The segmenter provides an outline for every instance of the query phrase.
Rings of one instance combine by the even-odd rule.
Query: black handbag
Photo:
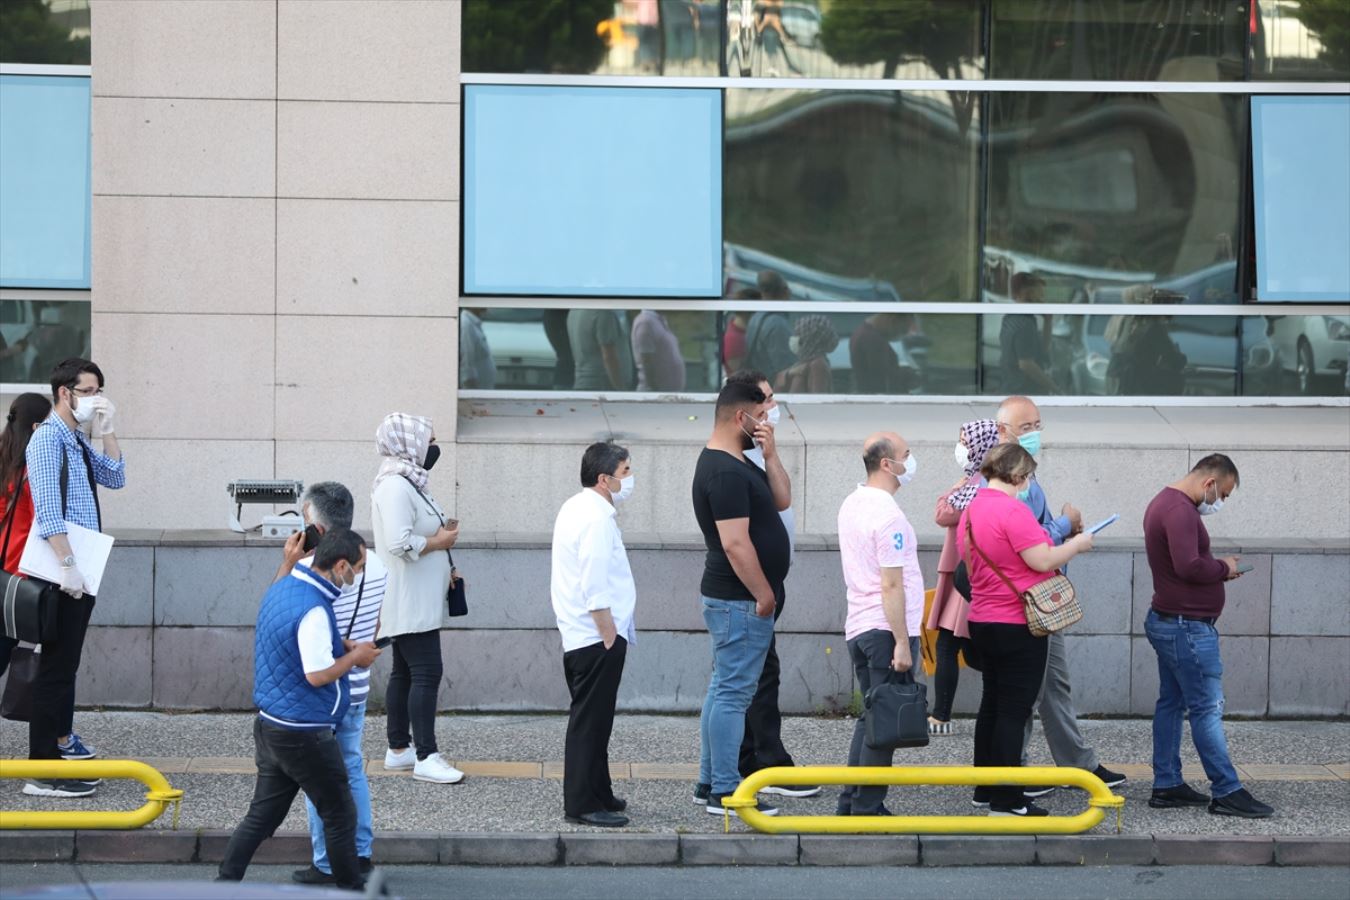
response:
[[[32,706],[32,688],[38,677],[41,659],[40,652],[28,647],[16,647],[12,649],[4,691],[0,699],[0,717],[19,722],[27,722],[31,720]]]
[[[882,750],[927,746],[929,742],[926,685],[911,681],[903,683],[887,682],[871,688],[864,699],[866,709],[865,720],[865,740],[870,748]]]
[[[58,606],[60,599],[60,587],[40,579],[22,577],[16,573],[0,572],[0,631],[9,638],[37,644],[56,635]],[[0,554],[6,553],[10,544],[18,499],[22,490],[26,476],[20,478],[10,500],[5,521],[3,542],[0,546]]]
[[[446,598],[449,617],[462,617],[468,614],[466,591],[464,579],[458,576],[451,551],[446,550],[450,565],[451,576]],[[437,517],[444,528],[445,521],[436,506],[424,492],[410,479],[404,476],[409,483]]]

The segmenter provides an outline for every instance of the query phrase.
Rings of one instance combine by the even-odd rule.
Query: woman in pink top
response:
[[[1047,658],[1047,638],[1033,636],[1027,626],[1021,592],[1049,578],[1073,557],[1092,548],[1092,534],[1083,531],[1056,548],[1019,494],[1028,487],[1037,463],[1019,444],[1001,444],[988,453],[980,470],[989,485],[978,490],[960,520],[957,545],[969,569],[972,594],[967,623],[972,643],[981,660],[983,692],[975,729],[974,766],[1020,766],[1024,729],[1040,691]],[[993,816],[1046,816],[1049,812],[1026,799],[1021,786],[994,786],[975,790],[975,805],[988,805]],[[1005,578],[1017,588],[1014,592],[1005,582]]]
[[[957,549],[957,526],[962,513],[973,499],[982,481],[979,469],[986,455],[999,441],[995,420],[983,419],[964,423],[959,432],[955,458],[964,472],[962,479],[937,501],[935,523],[947,529],[938,565],[938,580],[926,628],[938,631],[934,679],[934,701],[929,720],[929,733],[935,735],[952,734],[951,709],[959,681],[958,652],[964,649],[969,637],[967,626],[968,602],[955,588],[953,574],[960,559]]]

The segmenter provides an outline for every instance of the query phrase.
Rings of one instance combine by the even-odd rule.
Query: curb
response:
[[[1105,865],[1203,865],[1350,866],[1350,836],[1190,835],[857,835],[671,834],[571,832],[565,833],[470,833],[378,832],[373,855],[379,863],[497,866],[554,865],[655,866],[688,865],[840,866]],[[98,831],[0,831],[0,863],[81,862],[118,863],[214,863],[220,860],[231,831],[102,830]],[[308,832],[280,832],[263,843],[254,859],[256,863],[302,864],[311,860]]]

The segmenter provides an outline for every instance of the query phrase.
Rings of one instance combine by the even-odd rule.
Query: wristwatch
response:
[[[69,569],[75,567],[76,561],[73,556],[65,556],[60,562],[62,568]]]

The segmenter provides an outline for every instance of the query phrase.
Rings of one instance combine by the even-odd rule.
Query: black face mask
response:
[[[305,537],[303,545],[304,552],[312,552],[317,548],[322,536],[317,526],[310,524],[305,529]]]
[[[432,469],[439,458],[441,454],[439,445],[435,444],[431,444],[428,449],[425,462],[422,467],[426,470]]]

